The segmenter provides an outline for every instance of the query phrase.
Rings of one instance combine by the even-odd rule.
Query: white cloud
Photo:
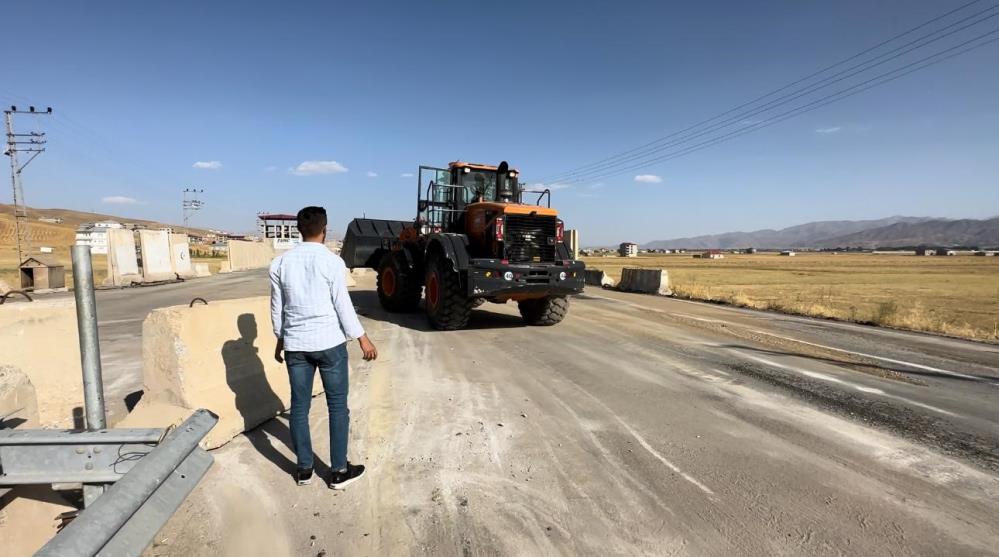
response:
[[[223,164],[219,161],[198,161],[193,164],[193,168],[201,169],[216,170],[222,168]]]
[[[372,171],[368,171],[366,174],[367,177],[372,178],[378,177],[378,175],[377,173]]]
[[[140,203],[137,199],[125,196],[110,196],[102,198],[102,203],[106,204],[110,204],[131,205]]]
[[[412,173],[402,173],[400,176],[400,177],[405,178],[410,178],[414,176],[414,174]]]
[[[277,170],[277,166],[271,165],[268,166],[263,169],[267,172],[273,172]]]
[[[311,160],[309,161],[304,161],[295,167],[289,170],[293,174],[300,176],[334,174],[348,172],[347,168],[338,162],[333,160]]]
[[[657,175],[647,174],[637,175],[633,178],[635,182],[644,183],[663,183],[663,178]]]
[[[831,127],[820,128],[814,129],[815,133],[824,134],[830,134],[838,132],[843,128],[840,126],[835,126]]]

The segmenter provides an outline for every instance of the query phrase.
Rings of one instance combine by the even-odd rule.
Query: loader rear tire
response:
[[[569,302],[568,298],[561,296],[549,296],[544,298],[527,300],[523,300],[518,303],[519,310],[526,323],[533,326],[551,326],[559,323],[564,319],[568,312]]]
[[[461,289],[459,276],[443,258],[438,255],[430,257],[427,267],[425,284],[426,294],[426,313],[431,326],[439,330],[456,330],[464,328],[468,323],[472,307],[472,302]]]
[[[415,271],[406,263],[404,255],[398,252],[389,252],[384,255],[379,265],[377,280],[377,292],[381,305],[387,310],[393,312],[411,312],[418,309],[421,294],[422,284]]]

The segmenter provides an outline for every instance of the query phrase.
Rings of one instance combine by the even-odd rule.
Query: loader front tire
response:
[[[535,326],[551,326],[560,323],[568,313],[569,301],[565,296],[548,296],[544,298],[525,300],[518,302],[518,307],[523,318],[528,325]]]
[[[431,326],[439,330],[458,330],[463,328],[468,324],[472,307],[472,302],[461,289],[459,274],[453,270],[446,260],[438,255],[433,255],[428,262],[425,281],[426,301],[426,313]]]

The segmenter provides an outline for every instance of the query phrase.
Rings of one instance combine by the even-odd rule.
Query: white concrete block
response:
[[[171,262],[174,273],[182,278],[189,278],[195,276],[192,266],[188,237],[186,234],[170,234],[169,238],[170,242],[170,248]]]
[[[648,293],[660,295],[668,295],[672,294],[669,285],[667,271],[660,269],[624,268],[622,271],[622,276],[617,288],[622,291]]]
[[[285,365],[277,363],[273,357],[276,341],[271,329],[269,311],[269,296],[217,301],[191,307],[186,305],[155,309],[145,319],[142,333],[144,394],[139,406],[144,410],[121,423],[119,427],[160,426],[149,421],[162,416],[164,426],[188,415],[195,409],[207,408],[219,416],[219,422],[206,439],[205,445],[210,448],[221,446],[240,433],[271,419],[290,405],[290,387]],[[317,373],[313,393],[322,392]]]
[[[169,234],[164,230],[139,230],[140,249],[142,256],[142,277],[145,282],[151,282],[172,279],[176,277],[171,259],[171,252]]]
[[[108,229],[107,233],[108,251],[108,270],[107,283],[116,286],[126,286],[142,280],[137,260],[135,239],[133,230],[119,229]]]

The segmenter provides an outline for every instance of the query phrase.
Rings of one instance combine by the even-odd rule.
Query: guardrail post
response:
[[[96,307],[90,246],[82,245],[74,245],[71,249],[73,278],[83,379],[86,425],[87,429],[92,431],[106,428],[106,420]]]
[[[73,278],[83,379],[84,401],[87,430],[94,431],[106,428],[106,420],[97,318],[92,266],[91,247],[86,245],[73,245],[71,250]],[[104,491],[104,485],[83,485],[85,507],[89,507]]]

